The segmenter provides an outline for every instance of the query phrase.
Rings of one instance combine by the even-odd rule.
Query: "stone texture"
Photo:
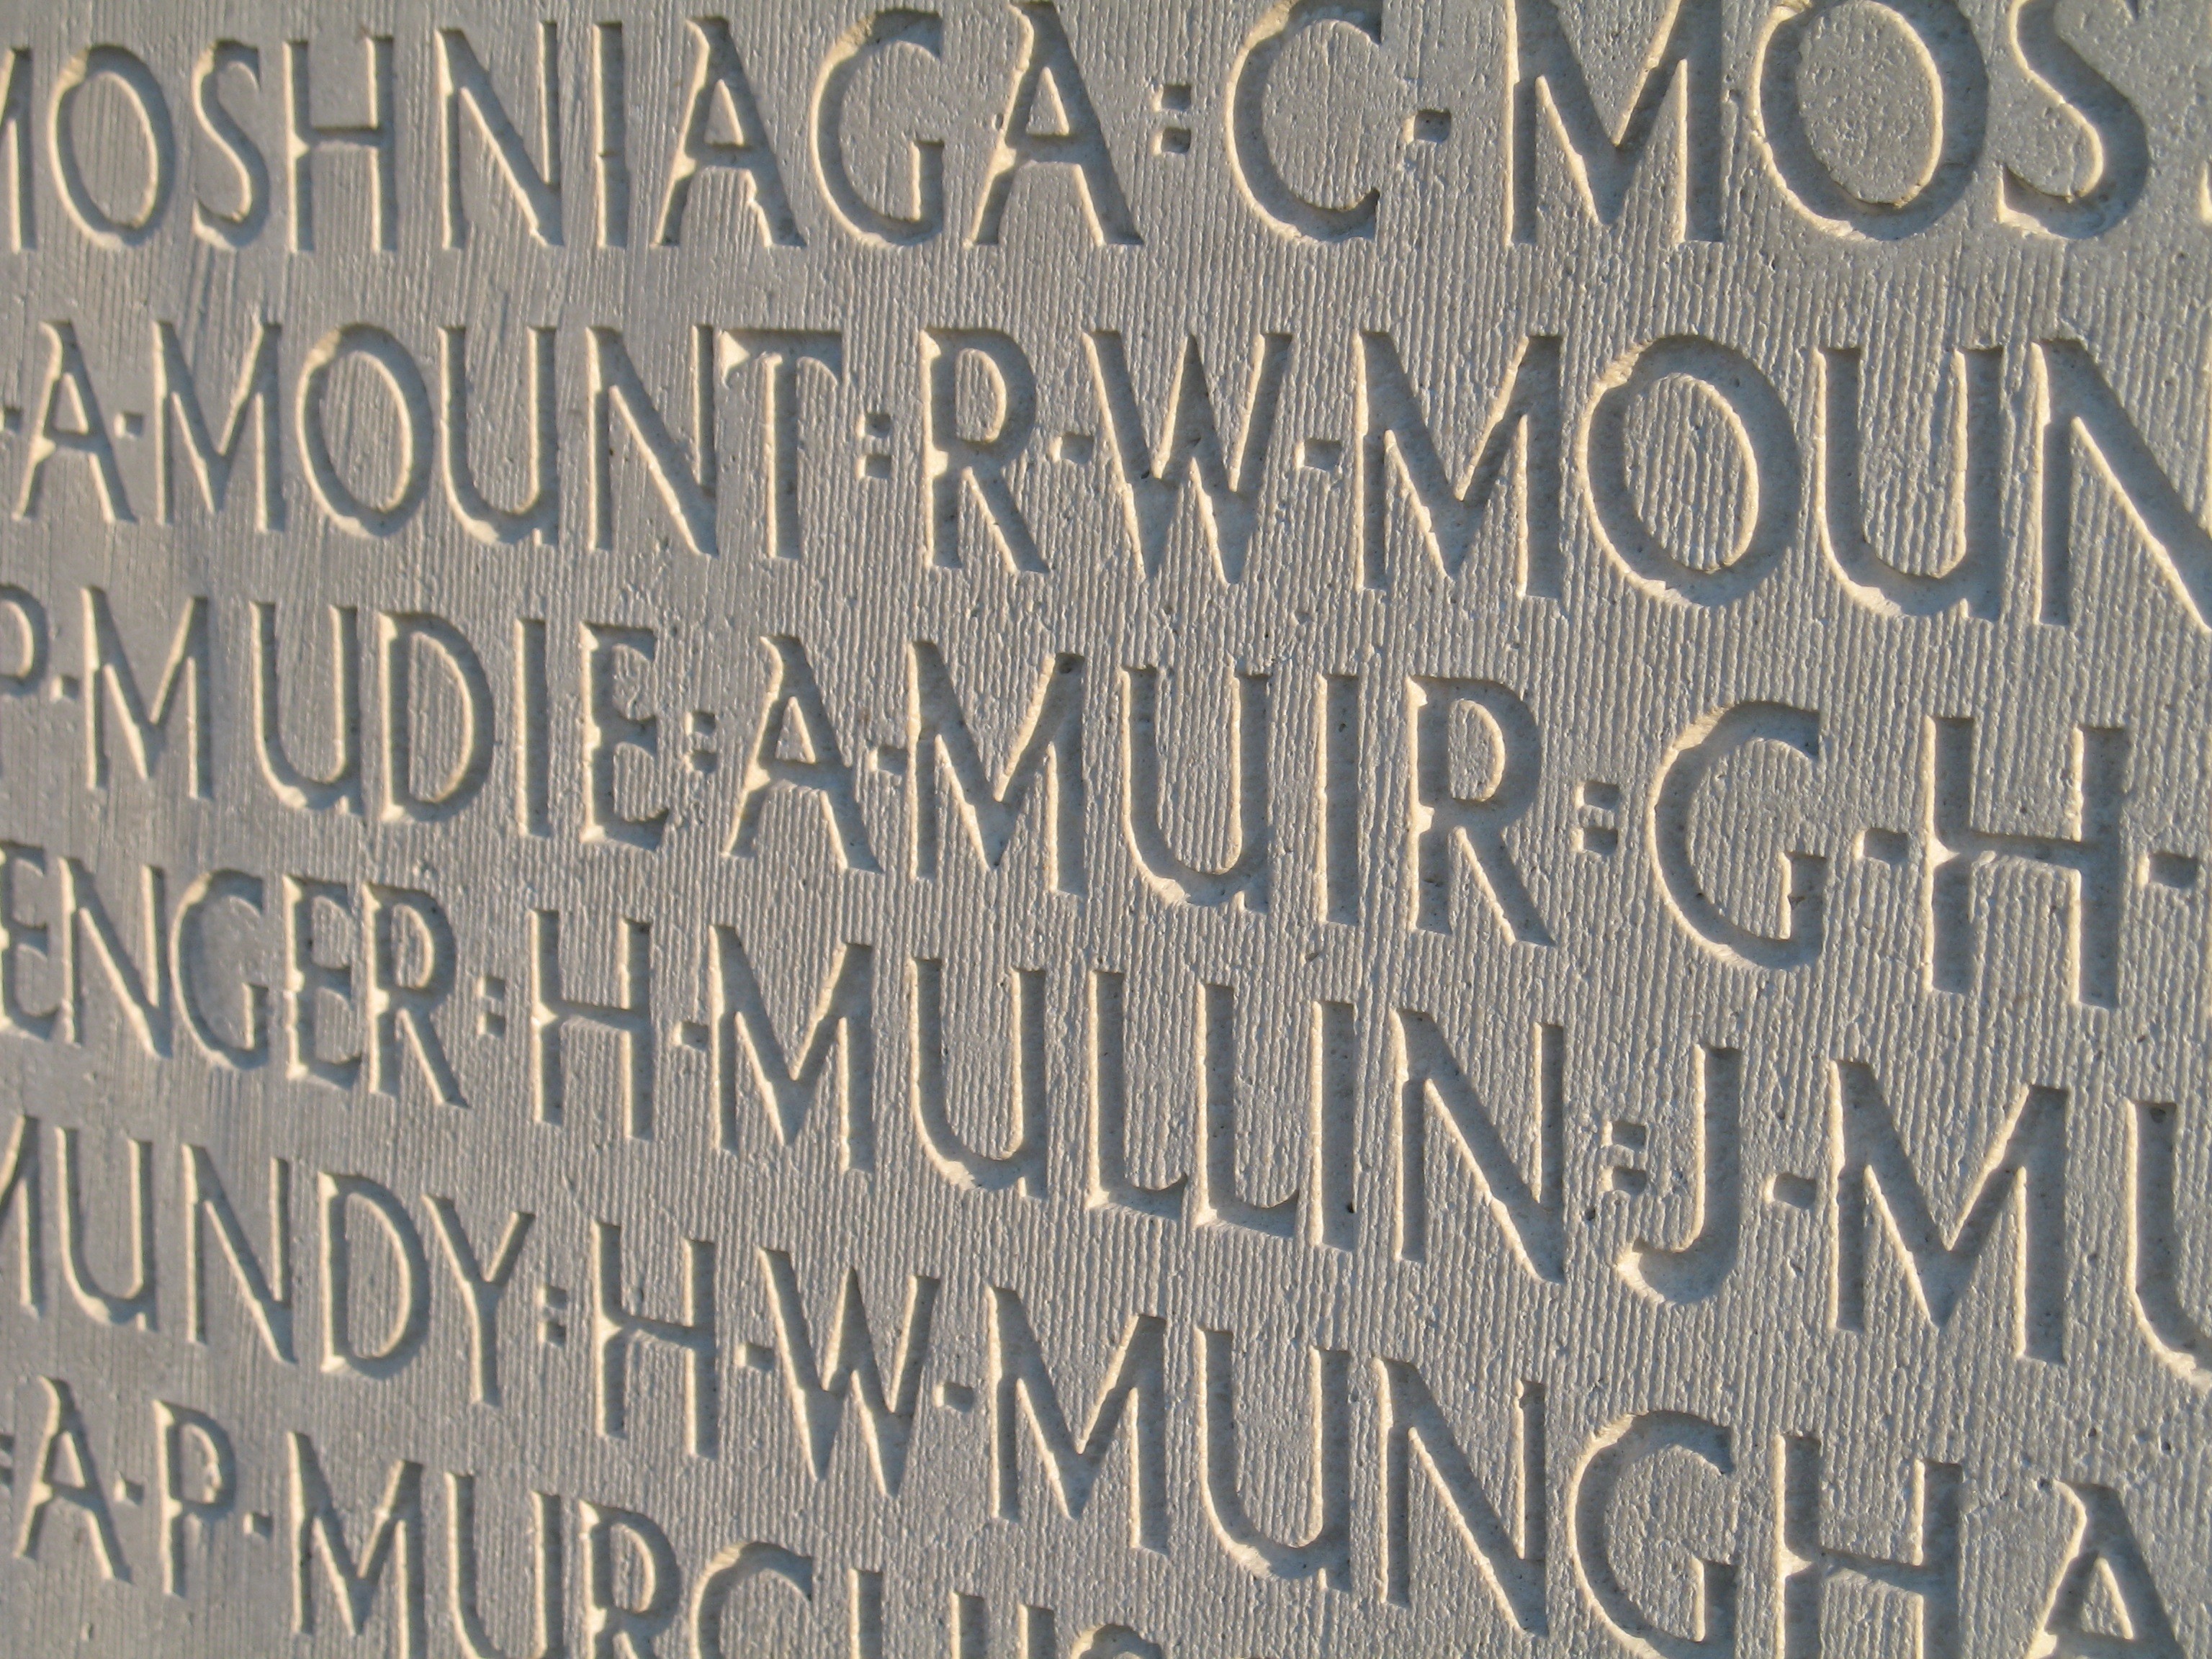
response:
[[[2212,1652],[2212,1125],[2207,1097],[2212,535],[2206,531],[2212,50],[2201,9],[2117,0],[1152,3],[515,7],[12,4],[0,29],[0,1650],[113,1654],[1067,1656]]]

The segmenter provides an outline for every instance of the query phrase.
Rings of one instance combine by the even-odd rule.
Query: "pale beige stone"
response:
[[[0,33],[0,1652],[811,1656],[842,1659],[1571,1653],[1978,1656],[2212,1653],[2212,993],[2209,36],[2202,8],[2112,0],[1465,0],[646,7],[11,4]]]

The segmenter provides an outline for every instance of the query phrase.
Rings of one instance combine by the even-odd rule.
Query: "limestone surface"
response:
[[[619,1659],[1301,1659],[1360,1655],[2212,1656],[2212,22],[2172,0],[713,0],[697,5],[0,0],[0,1653]]]

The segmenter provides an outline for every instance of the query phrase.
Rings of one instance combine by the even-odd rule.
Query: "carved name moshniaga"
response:
[[[2202,8],[2130,0],[969,0],[666,7],[40,7],[0,3],[0,1650],[106,1654],[1289,1659],[1360,1654],[2212,1655],[2212,112]]]

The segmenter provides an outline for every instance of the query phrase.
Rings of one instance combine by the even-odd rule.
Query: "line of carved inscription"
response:
[[[618,932],[618,998],[599,1003],[572,989],[578,949],[549,910],[528,916],[527,1122],[603,1139],[672,1142],[744,1162],[787,1161],[833,1181],[910,1168],[985,1206],[1048,1205],[1090,1227],[1117,1216],[1410,1267],[1474,1251],[1534,1287],[1609,1272],[1656,1305],[1690,1307],[1729,1288],[1751,1232],[1818,1216],[1829,1258],[1821,1322],[1839,1334],[1867,1329],[1870,1261],[1901,1267],[1923,1317],[1896,1328],[1945,1331],[1978,1271],[2010,1275],[2009,1347],[2023,1362],[2062,1363],[2069,1321],[2087,1316],[2075,1290],[2080,1207],[2130,1218],[2132,1325],[2158,1359],[2191,1381],[2212,1383],[2212,1336],[2186,1304],[2175,1106],[2152,1100],[2132,1107],[2130,1171],[2082,1168],[2070,1091],[2026,1084],[1984,1142],[1948,1168],[1914,1157],[1876,1066],[1841,1056],[1827,1070],[1823,1157],[1808,1171],[1761,1147],[1737,1048],[1705,1043],[1666,1092],[1692,1103],[1659,1147],[1639,1108],[1585,1108],[1563,1025],[1540,1023],[1494,1056],[1419,1007],[1399,1004],[1370,1022],[1347,1003],[1311,1000],[1273,1031],[1254,1028],[1231,984],[1139,982],[1109,968],[1017,971],[961,1002],[947,998],[944,964],[927,957],[881,964],[870,947],[846,945],[823,979],[793,1042],[770,1012],[738,928],[706,929],[710,1018],[672,1022],[661,1050],[650,928],[626,921]],[[420,1093],[463,1105],[442,992],[413,971],[452,941],[441,909],[419,889],[289,878],[278,884],[288,941],[285,989],[234,982],[218,1004],[185,975],[157,997],[76,860],[64,860],[80,902],[62,929],[67,997],[43,1012],[26,1006],[17,975],[3,989],[18,1034],[83,1033],[95,998],[147,1036],[176,1016],[233,1062],[271,1056],[308,1088]],[[1255,1191],[1239,1115],[1255,1107],[1242,1076],[1267,1052],[1293,1053],[1298,1148],[1289,1179]],[[41,1299],[32,1268],[42,1211],[40,1141],[26,1128],[0,1194],[0,1221],[23,1224],[25,1304]],[[1181,1060],[1141,1054],[1129,1036],[1137,1014],[1186,1036]],[[1504,1099],[1476,1081],[1487,1060],[1528,1064],[1528,1099]],[[1673,1223],[1654,1214],[1653,1170],[1687,1199]],[[506,1014],[495,1006],[479,1015],[477,1050],[507,1038]],[[140,1323],[151,1309],[128,1296],[112,1303],[117,1323]],[[230,898],[258,897],[259,881],[228,872]],[[186,912],[175,959],[194,956],[197,924]],[[153,1237],[141,1225],[142,1285],[151,1285]],[[1169,1107],[1133,1103],[1164,1074]],[[253,1049],[221,1028],[242,1024]]]
[[[808,520],[836,469],[876,487],[906,483],[915,564],[943,572],[981,566],[1040,578],[1104,556],[1153,580],[1176,565],[1173,526],[1194,520],[1202,578],[1235,587],[1287,531],[1326,547],[1362,593],[1432,580],[1556,605],[1565,591],[1565,532],[1578,505],[1617,574],[1661,604],[1726,607],[1761,588],[1809,527],[1827,571],[1875,615],[2002,619],[2010,606],[2049,626],[2074,622],[2080,499],[2110,492],[2148,570],[2199,633],[2212,628],[2212,536],[2087,348],[2065,337],[1948,352],[1933,376],[1927,482],[1952,502],[1936,564],[1893,562],[1871,538],[1863,501],[1863,349],[1838,343],[1811,351],[1812,441],[1764,369],[1727,343],[1682,334],[1632,346],[1581,390],[1565,384],[1559,337],[1522,338],[1476,423],[1424,393],[1388,331],[1354,333],[1351,432],[1295,437],[1279,417],[1293,373],[1320,374],[1323,354],[1286,333],[1261,332],[1245,349],[1242,393],[1224,405],[1212,386],[1237,380],[1195,336],[1133,351],[1120,330],[1091,329],[1079,348],[1097,428],[1041,431],[1039,376],[1024,344],[995,328],[925,328],[917,337],[915,410],[854,409],[840,331],[700,325],[669,336],[689,362],[657,393],[623,329],[533,327],[502,399],[512,405],[528,495],[496,502],[478,479],[469,330],[450,325],[422,356],[380,324],[344,323],[300,352],[265,319],[235,367],[191,362],[176,326],[157,321],[143,355],[117,344],[100,373],[73,321],[43,325],[43,372],[31,406],[0,408],[18,519],[57,519],[81,502],[113,523],[191,522],[201,514],[275,532],[293,523],[297,470],[319,516],[351,536],[388,538],[443,507],[465,535],[483,543],[576,546],[580,516],[592,549],[680,548],[710,556],[735,542],[769,562],[819,558],[833,529]],[[1717,413],[1712,479],[1689,484],[1638,447],[1638,432],[1682,392]],[[1103,447],[1121,524],[1034,520],[1039,468],[1090,469]],[[726,482],[723,404],[746,386],[756,428],[744,489]],[[2028,404],[2033,460],[2013,465],[2013,402]],[[151,409],[118,408],[113,384],[127,373]],[[641,486],[618,512],[625,476]],[[1710,521],[1683,542],[1682,519]]]
[[[85,789],[105,802],[137,780],[180,787],[188,800],[256,803],[315,817],[441,827],[483,821],[522,842],[568,838],[628,857],[699,845],[742,862],[781,845],[868,881],[931,884],[957,866],[1070,906],[1126,878],[1157,904],[1553,949],[1564,920],[1538,900],[1529,871],[1557,856],[1526,821],[1542,800],[1571,802],[1566,857],[1604,863],[1634,846],[1672,923],[1711,955],[1745,971],[1795,971],[1824,958],[1838,886],[1850,878],[1911,881],[1925,994],[1969,996],[1985,981],[1984,936],[2005,872],[2054,885],[2069,1002],[2117,1007],[2130,951],[2190,928],[2202,856],[2150,844],[2127,821],[2141,759],[2127,727],[2081,723],[2071,732],[2067,821],[2036,831],[1996,827],[1984,799],[1979,720],[1943,708],[1917,720],[1912,823],[1822,825],[1817,848],[1778,848],[1763,915],[1731,914],[1699,867],[1693,817],[1759,828],[1773,807],[1738,808],[1716,775],[1736,755],[1770,751],[1813,788],[1839,755],[1818,710],[1753,698],[1703,713],[1670,739],[1644,779],[1560,778],[1547,766],[1542,721],[1518,690],[1497,680],[1218,669],[1230,715],[1222,738],[1163,740],[1188,675],[1048,652],[1036,659],[1009,742],[983,738],[946,653],[927,640],[908,645],[902,732],[840,726],[807,645],[790,635],[751,642],[764,687],[751,708],[668,710],[661,634],[647,625],[526,618],[490,640],[434,613],[187,599],[166,629],[126,629],[108,589],[83,586],[57,611],[27,586],[1,586],[0,705],[76,727]],[[127,914],[83,866],[15,843],[0,848],[0,1025],[47,1034],[54,1016],[28,1012],[26,951],[49,925],[74,939],[76,913]],[[149,866],[153,954],[134,969],[133,1030],[156,1056],[172,1050],[163,953],[173,933],[234,908],[270,927],[276,901],[239,872],[210,873],[185,892]],[[449,927],[426,898],[418,992],[441,1004],[462,984]],[[266,1038],[190,1017],[191,1032],[219,1064],[258,1065]],[[1168,805],[1192,776],[1212,780],[1196,837]],[[76,673],[55,660],[64,632],[75,635]],[[1386,769],[1405,779],[1395,792],[1372,787]],[[234,1000],[211,983],[186,999]]]
[[[1249,222],[1290,244],[1353,244],[1377,238],[1387,197],[1406,192],[1454,138],[1455,117],[1386,61],[1421,8],[1370,0],[1282,0],[1259,11],[1218,87],[1203,87],[1179,64],[1141,82],[1149,192],[1132,194],[1129,147],[1115,145],[1083,63],[1100,61],[1101,9],[1083,7],[1073,33],[1052,0],[954,9],[951,52],[945,14],[922,5],[861,14],[812,68],[811,93],[763,101],[746,63],[755,46],[724,16],[514,30],[490,63],[465,27],[259,45],[227,37],[207,42],[185,76],[169,82],[128,45],[102,40],[53,67],[15,46],[0,82],[0,143],[11,247],[37,247],[41,197],[89,247],[122,251],[185,229],[213,248],[318,252],[349,239],[393,253],[407,225],[422,224],[424,248],[468,246],[473,216],[522,231],[522,246],[677,250],[688,246],[995,247],[1018,208],[1079,245],[1133,247],[1147,240],[1136,207],[1208,162],[1226,167]],[[1883,21],[1921,61],[1932,152],[1894,197],[1861,194],[1821,151],[1806,105],[1808,47],[1819,52],[1819,12],[1778,9],[1733,43],[1721,0],[1686,0],[1666,9],[1636,58],[1642,76],[1617,114],[1599,107],[1583,58],[1551,0],[1499,0],[1496,56],[1477,61],[1458,120],[1481,127],[1501,162],[1486,203],[1506,246],[1533,244],[1588,222],[1615,227],[1642,197],[1674,241],[1722,241],[1742,173],[1762,210],[1771,202],[1830,235],[1889,242],[1924,234],[1978,191],[2008,236],[2072,241],[2101,235],[2130,216],[2151,180],[2154,161],[2144,115],[2064,32],[2047,0],[2008,8],[2002,39],[1984,41],[1955,3],[1882,3]],[[1273,82],[1286,52],[1363,53],[1390,80],[1404,179],[1382,175],[1317,200],[1278,159],[1281,138],[1316,139],[1310,101],[1275,95]],[[1007,75],[1003,99],[951,118],[994,131],[988,155],[945,140],[897,74],[962,76],[980,37]],[[2091,164],[2060,180],[2022,172],[2011,132],[1990,133],[1989,106],[2019,87],[2045,119],[2078,131]],[[857,82],[894,128],[889,198],[848,161],[847,111]],[[129,109],[116,144],[135,178],[97,179],[87,156],[94,87]],[[434,100],[433,154],[403,153],[404,118],[417,99]],[[645,83],[662,34],[690,67],[683,85]],[[180,185],[196,149],[212,162],[186,208]],[[1727,131],[1736,105],[1749,117],[1745,168]],[[341,177],[355,188],[353,215],[328,210]],[[1896,120],[1894,100],[1846,120]],[[1882,100],[1887,90],[1869,76],[1850,93]]]
[[[1796,1655],[1818,1646],[1826,1587],[1855,1578],[1911,1601],[1929,1653],[1956,1655],[1975,1553],[1999,1541],[1972,1528],[1974,1475],[1940,1456],[1900,1457],[1913,1547],[1894,1559],[1837,1543],[1821,1439],[1805,1425],[1769,1435],[1672,1408],[1621,1416],[1562,1458],[1550,1432],[1547,1385],[1531,1377],[1478,1417],[1507,1426],[1486,1445],[1410,1360],[1292,1344],[1306,1385],[1293,1429],[1310,1492],[1302,1533],[1281,1537],[1255,1519],[1239,1466],[1255,1431],[1238,1405],[1240,1377],[1258,1351],[1228,1332],[1133,1313],[1095,1354],[1042,1340],[1021,1291],[909,1274],[894,1323],[870,1312],[855,1269],[827,1301],[806,1294],[792,1256],[593,1219],[580,1273],[545,1260],[538,1217],[430,1194],[414,1200],[364,1175],[224,1170],[203,1146],[154,1145],[17,1117],[9,1142],[0,1222],[16,1230],[12,1272],[22,1304],[205,1344],[228,1326],[259,1364],[316,1364],[342,1386],[389,1383],[431,1351],[461,1354],[456,1409],[497,1411],[511,1399],[510,1292],[534,1289],[526,1317],[542,1348],[587,1347],[591,1422],[605,1440],[667,1435],[694,1461],[720,1462],[752,1375],[778,1382],[773,1404],[814,1480],[830,1479],[840,1443],[882,1499],[896,1501],[932,1445],[968,1464],[951,1422],[982,1413],[988,1513],[1011,1527],[1067,1524],[1124,1505],[1129,1547],[1168,1557],[1200,1540],[1249,1573],[1402,1607],[1456,1594],[1439,1570],[1463,1559],[1486,1617],[1546,1633],[1561,1559],[1604,1621],[1632,1640],[1735,1642],[1741,1567],[1764,1546],[1778,1581],[1771,1650]],[[228,1528],[262,1540],[284,1528],[296,1630],[332,1612],[358,1633],[381,1606],[406,1654],[425,1650],[429,1516],[444,1508],[447,1608],[465,1653],[496,1655],[484,1618],[536,1608],[541,1653],[574,1611],[562,1577],[571,1512],[590,1566],[582,1612],[592,1632],[626,1632],[641,1654],[681,1622],[712,1653],[732,1597],[750,1578],[811,1604],[819,1564],[769,1539],[740,1542],[689,1570],[650,1515],[587,1499],[479,1490],[469,1472],[437,1480],[416,1460],[334,1466],[310,1433],[240,1429],[185,1403],[151,1401],[151,1433],[87,1410],[67,1378],[34,1378],[44,1419],[0,1436],[0,1487],[14,1492],[16,1553],[35,1562],[80,1549],[107,1579],[189,1597]],[[1741,1539],[1735,1557],[1689,1560],[1691,1630],[1658,1623],[1618,1577],[1612,1531],[1627,1476],[1655,1460],[1707,1483],[1771,1482],[1773,1540]],[[2060,1480],[2051,1497],[2072,1512],[2041,1608],[2045,1635],[2087,1634],[2086,1581],[2107,1574],[2142,1652],[2179,1653],[2148,1554],[2117,1492],[2091,1481]],[[1951,1248],[1904,1261],[1923,1305],[1947,1310],[2016,1177],[2029,1262],[2052,1194],[2033,1185],[2063,1163],[2063,1096],[2031,1090]],[[479,1519],[530,1527],[536,1584],[484,1598],[477,1583]],[[979,1389],[942,1375],[946,1312],[977,1320],[988,1375]],[[2172,1109],[2137,1107],[2139,1175],[2170,1181]],[[769,1341],[740,1340],[728,1321],[732,1279],[750,1278],[774,1327]],[[129,1168],[129,1219],[109,1225],[87,1170],[117,1159]],[[1449,1555],[1415,1555],[1415,1512],[1442,1521]],[[681,1261],[681,1296],[650,1295],[650,1261]],[[963,1595],[946,1608],[956,1656],[980,1611]],[[1864,1170],[1867,1195],[1893,1203],[1878,1152]],[[1921,1239],[1925,1211],[1890,1216],[1892,1238]],[[847,1593],[881,1596],[881,1577],[853,1563]],[[182,1297],[163,1269],[162,1237],[182,1249]],[[149,1455],[160,1471],[151,1486],[118,1471]],[[1706,1055],[1708,1087],[1729,1071],[1730,1056]],[[629,1556],[620,1596],[606,1557]],[[251,1499],[283,1486],[281,1514]],[[127,1237],[130,1285],[112,1267]],[[1697,1246],[1660,1254],[1685,1270]]]

